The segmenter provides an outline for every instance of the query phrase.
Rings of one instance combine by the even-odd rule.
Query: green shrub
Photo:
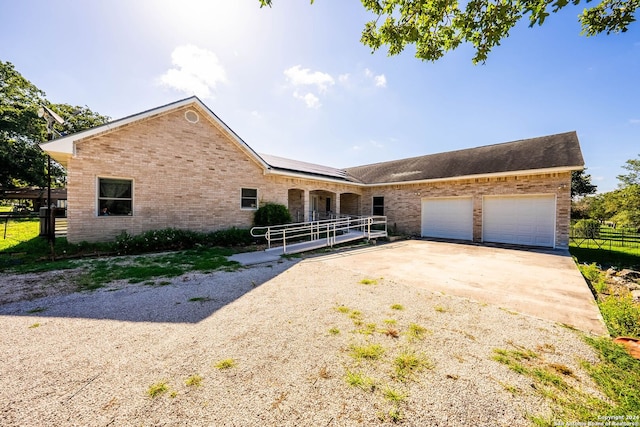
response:
[[[254,224],[257,226],[267,226],[291,223],[292,218],[286,206],[274,203],[266,203],[255,212],[254,219]]]
[[[122,232],[116,239],[114,246],[114,250],[122,254],[136,254],[150,252],[190,249],[199,246],[243,246],[250,245],[253,241],[248,229],[234,228],[207,233],[200,233],[188,230],[184,230],[169,228],[158,230],[153,230],[134,236],[126,232]]]
[[[120,235],[116,237],[115,248],[118,252],[126,254],[131,254],[158,251],[188,249],[193,247],[201,240],[197,233],[186,230],[182,230],[170,228],[148,231],[135,236],[123,231]]]
[[[625,296],[612,296],[604,298],[599,304],[602,315],[612,336],[640,336],[640,307],[634,303],[630,294]]]
[[[253,238],[250,233],[250,229],[244,229],[232,227],[231,229],[219,230],[208,234],[206,238],[206,244],[212,246],[222,246],[226,247],[233,246],[247,246],[253,244]]]
[[[590,219],[583,219],[576,222],[574,226],[574,234],[581,237],[596,239],[600,237],[600,222],[596,220]]]
[[[608,290],[608,286],[606,280],[605,274],[601,272],[601,271],[595,263],[589,265],[583,264],[584,265],[579,265],[579,269],[585,278],[590,284],[593,289],[597,293],[604,293]]]

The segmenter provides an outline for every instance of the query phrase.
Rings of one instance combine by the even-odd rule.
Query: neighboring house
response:
[[[43,144],[43,149],[68,169],[68,238],[70,242],[112,240],[123,231],[133,234],[169,227],[202,231],[251,226],[255,209],[263,202],[281,203],[288,207],[296,222],[336,215],[387,215],[390,230],[418,236],[563,248],[567,247],[570,213],[571,171],[582,169],[584,164],[577,135],[573,132],[350,168],[338,169],[256,153],[195,96]],[[110,215],[100,215],[105,208]]]

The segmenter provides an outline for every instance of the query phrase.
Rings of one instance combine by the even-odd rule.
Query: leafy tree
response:
[[[632,185],[640,185],[640,154],[638,159],[631,159],[627,160],[625,165],[621,166],[630,172],[627,174],[622,174],[617,176],[617,178],[620,182],[620,187],[626,187]]]
[[[21,75],[10,62],[0,62],[0,194],[4,189],[25,186],[37,186],[42,188],[46,186],[47,158],[38,145],[47,139],[47,126],[45,120],[37,116],[40,107],[46,106],[67,120],[61,125],[55,124],[55,134],[73,133],[105,123],[110,119],[94,112],[87,107],[76,107],[66,104],[53,104],[46,100],[45,93]],[[51,173],[55,184],[61,185],[64,181],[64,169],[53,161]]]
[[[416,48],[416,57],[420,59],[434,61],[440,58],[448,51],[456,49],[463,42],[471,43],[476,51],[473,59],[473,63],[484,62],[492,48],[500,44],[501,40],[509,36],[509,32],[523,17],[528,16],[529,26],[542,25],[549,14],[557,12],[570,4],[577,6],[581,0],[468,0],[462,9],[457,0],[361,0],[365,9],[376,15],[375,19],[367,23],[362,33],[361,42],[375,51],[387,44],[389,56],[399,54],[408,45],[414,44]],[[584,9],[579,17],[582,27],[582,33],[590,36],[602,33],[613,33],[626,32],[630,24],[635,21],[635,14],[640,4],[640,0],[601,0],[597,5]],[[262,6],[271,6],[273,0],[259,0]]]
[[[597,191],[597,186],[591,183],[591,176],[588,174],[586,174],[586,169],[576,171],[572,171],[571,184],[571,196],[572,198],[580,196],[584,196],[588,195],[593,194]]]

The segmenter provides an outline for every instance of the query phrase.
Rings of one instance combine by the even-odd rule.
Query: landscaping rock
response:
[[[637,281],[640,277],[640,272],[638,271],[627,269],[623,269],[616,275],[619,277],[623,278],[624,280],[631,281]]]

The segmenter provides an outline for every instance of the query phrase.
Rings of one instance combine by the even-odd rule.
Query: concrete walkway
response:
[[[398,242],[314,257],[304,261],[326,264],[327,280],[331,278],[330,272],[335,268],[350,269],[371,278],[382,277],[420,288],[468,298],[502,307],[507,310],[555,321],[597,335],[606,335],[607,331],[593,295],[570,255],[565,251],[541,251],[415,240]],[[263,252],[243,255],[247,264],[279,259],[275,253],[269,258]]]

